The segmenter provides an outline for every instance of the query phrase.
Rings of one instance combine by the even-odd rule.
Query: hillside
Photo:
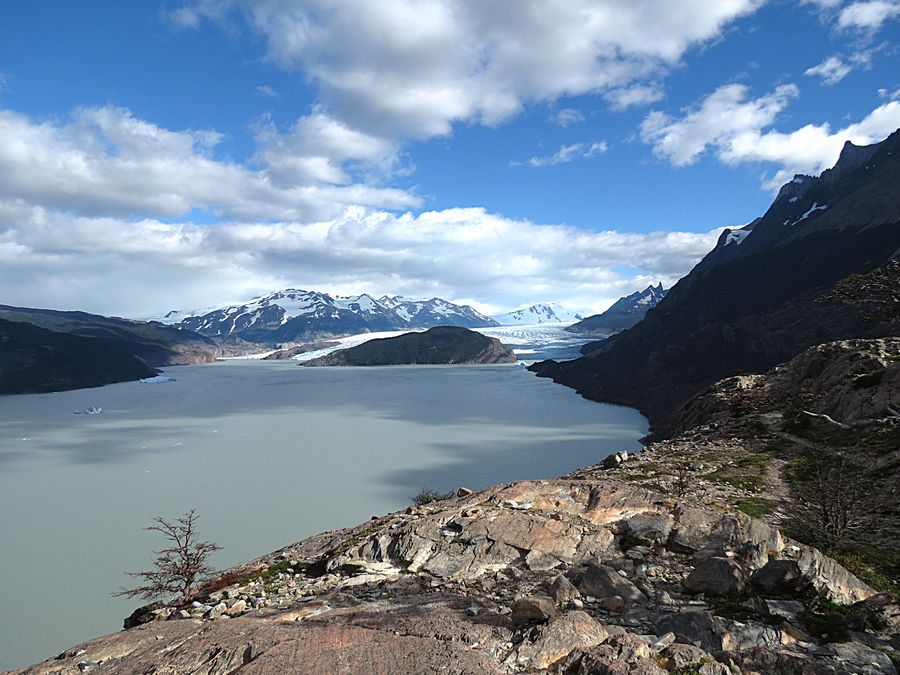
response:
[[[30,324],[0,319],[0,394],[17,394],[59,391],[84,387],[92,387],[153,376],[157,372],[134,355],[128,342],[111,337],[91,338],[50,331]]]
[[[157,367],[208,362],[230,350],[201,335],[153,322],[143,322],[84,313],[15,307],[0,305],[0,320],[3,326],[3,344],[0,353],[0,393],[14,394],[41,391],[57,391],[97,386],[151,376]]]
[[[464,364],[516,363],[517,359],[512,351],[495,338],[491,338],[465,328],[441,326],[419,333],[410,333],[394,337],[371,340],[355,347],[335,351],[325,356],[300,363],[304,366],[362,366]]]
[[[636,406],[650,418],[656,433],[670,431],[676,409],[686,400],[720,378],[737,373],[760,372],[793,357],[810,346],[836,340],[897,335],[897,315],[864,311],[867,302],[863,296],[842,297],[841,282],[854,275],[896,276],[896,267],[889,266],[900,247],[900,131],[886,140],[863,149],[848,144],[835,167],[817,178],[799,177],[784,187],[766,214],[736,237],[732,231],[724,232],[714,250],[670,290],[665,299],[632,329],[586,348],[588,357],[565,363],[544,362],[531,367],[539,374],[576,389],[588,398]],[[896,303],[897,285],[892,286]]]

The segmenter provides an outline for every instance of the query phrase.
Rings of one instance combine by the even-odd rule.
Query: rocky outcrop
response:
[[[765,608],[740,621],[717,615],[717,605],[698,598],[688,579],[711,561],[723,560],[746,576],[764,568],[770,558],[796,561],[808,582],[835,598],[874,596],[874,591],[832,561],[826,565],[806,547],[785,541],[772,527],[741,514],[693,506],[616,480],[561,479],[512,483],[380,517],[356,528],[324,533],[228,571],[191,606],[148,609],[153,620],[120,633],[91,641],[20,673],[176,673],[365,673],[431,672],[472,673],[548,671],[560,673],[663,672],[694,665],[715,673],[740,662],[759,662],[758,647],[776,651],[773,659],[805,661],[821,669],[859,658],[862,652],[819,646],[812,637],[801,643],[793,636],[804,635],[803,624],[772,623]],[[626,532],[644,531],[649,516],[674,521],[669,537],[650,546],[635,543]],[[639,528],[627,527],[634,518],[644,522]]]
[[[515,363],[517,359],[514,353],[497,339],[488,337],[469,329],[449,326],[439,326],[420,333],[409,333],[395,337],[371,340],[355,347],[339,350],[319,358],[301,362],[302,366],[373,366],[398,365],[482,364]]]

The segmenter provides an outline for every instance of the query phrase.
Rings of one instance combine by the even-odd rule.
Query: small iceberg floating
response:
[[[101,414],[103,411],[102,407],[92,406],[83,410],[78,410],[74,411],[74,414],[97,415]]]
[[[162,383],[173,382],[177,380],[175,378],[161,375],[152,377],[140,379],[140,382],[145,384]]]

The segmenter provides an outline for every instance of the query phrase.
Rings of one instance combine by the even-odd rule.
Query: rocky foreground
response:
[[[395,673],[726,674],[893,674],[900,659],[900,608],[896,601],[897,502],[895,495],[900,449],[900,338],[838,342],[814,347],[766,374],[725,379],[688,403],[681,411],[682,434],[632,455],[623,452],[560,479],[513,483],[409,508],[348,529],[320,534],[223,573],[189,605],[150,604],[127,618],[125,631],[90,641],[19,673],[63,674],[76,673]],[[840,463],[842,482],[855,471],[866,491],[848,512],[857,527],[847,531],[852,549],[833,548],[870,585],[820,550],[785,535],[782,528],[809,542],[815,540],[816,519],[803,509],[803,491],[817,475],[815,462],[849,456],[856,463]]]
[[[513,672],[596,673],[896,673],[887,652],[897,647],[900,608],[817,550],[784,537],[777,529],[741,513],[695,506],[612,479],[564,479],[510,484],[380,517],[356,528],[321,534],[230,571],[190,607],[150,606],[129,617],[130,629],[85,643],[20,673],[370,673],[490,673]],[[810,635],[807,624],[818,609],[832,604],[852,606],[873,628],[848,642],[828,643]]]

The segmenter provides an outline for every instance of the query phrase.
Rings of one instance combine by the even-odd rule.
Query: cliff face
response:
[[[531,367],[540,375],[572,387],[588,398],[637,406],[651,419],[654,431],[664,434],[670,431],[678,407],[709,384],[735,373],[764,371],[811,346],[840,339],[882,337],[898,333],[897,311],[878,314],[864,311],[865,294],[842,296],[840,283],[853,275],[874,274],[879,268],[887,275],[900,247],[900,132],[862,153],[848,147],[836,167],[819,178],[802,177],[782,192],[766,214],[738,236],[726,231],[715,249],[633,328],[594,345],[589,357],[566,363],[545,362]]]
[[[441,326],[419,333],[409,333],[395,337],[371,340],[355,347],[336,351],[323,357],[300,363],[305,366],[374,366],[397,365],[480,364],[515,363],[515,354],[498,340],[464,328]]]

